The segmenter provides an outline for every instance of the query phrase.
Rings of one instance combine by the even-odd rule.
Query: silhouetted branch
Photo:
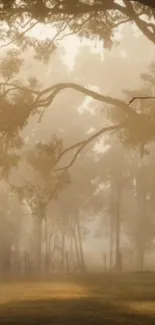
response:
[[[92,98],[95,100],[101,101],[101,102],[115,106],[120,108],[126,113],[127,117],[131,116],[136,116],[137,114],[135,110],[129,106],[133,101],[132,99],[129,103],[129,104],[126,103],[122,100],[112,97],[103,95],[97,92],[75,83],[61,83],[55,84],[49,87],[42,91],[37,91],[23,86],[19,86],[12,83],[0,83],[0,86],[11,87],[7,89],[6,90],[5,94],[6,94],[12,90],[28,91],[29,92],[33,93],[35,96],[33,104],[33,108],[40,109],[38,108],[43,108],[47,107],[52,104],[52,103],[56,97],[59,93],[66,89],[72,89]],[[39,120],[40,122],[42,116],[43,116],[44,111],[42,111],[41,113],[40,111],[40,116]]]
[[[141,4],[149,7],[153,9],[155,9],[155,1],[153,0],[132,0],[132,2],[136,2],[137,4],[137,2]]]
[[[65,167],[62,168],[68,170],[73,164],[82,150],[91,142],[97,138],[104,133],[110,131],[116,131],[120,129],[125,127],[129,121],[128,119],[117,125],[113,125],[108,127],[105,127],[101,129],[97,132],[95,133],[86,140],[83,141],[83,144],[81,141],[81,145],[78,142],[77,145],[78,146],[80,145],[80,147],[76,152],[73,158],[69,164]],[[73,147],[75,148],[75,145],[66,149],[66,152],[63,153],[65,153],[70,150],[74,148]],[[62,158],[62,154],[61,157],[59,158]]]
[[[155,96],[137,96],[133,97],[129,102],[129,105],[134,102],[134,101],[139,99],[142,100],[155,99]]]
[[[35,102],[36,106],[43,107],[49,106],[53,101],[58,94],[63,90],[68,89],[72,89],[77,91],[96,100],[112,105],[122,108],[127,114],[129,116],[135,116],[137,113],[131,108],[123,101],[109,96],[105,96],[97,92],[84,87],[84,86],[79,85],[74,83],[58,83],[46,89],[39,93]],[[46,94],[50,93],[47,97],[42,100],[40,100],[41,97],[46,95]]]
[[[110,126],[109,127],[105,127],[101,129],[97,132],[95,133],[86,140],[85,140],[80,144],[80,142],[74,145],[73,145],[65,150],[64,150],[63,154],[60,155],[57,162],[55,163],[57,164],[65,153],[71,150],[76,148],[76,147],[80,146],[78,150],[76,152],[68,165],[62,168],[60,168],[54,171],[62,171],[59,180],[47,201],[47,206],[53,197],[54,197],[58,190],[61,183],[62,182],[65,175],[72,166],[78,157],[80,153],[87,145],[98,137],[106,132],[120,129],[126,127],[129,121],[129,119],[126,119],[126,120],[119,124]]]
[[[125,4],[126,8],[128,11],[128,16],[134,21],[137,26],[146,37],[154,43],[155,43],[155,39],[154,30],[153,32],[147,27],[149,27],[146,21],[143,20],[139,18],[139,17],[135,11],[133,7],[132,2],[127,0],[123,0],[124,4]],[[153,4],[154,1],[147,1],[143,0],[145,1],[136,1],[142,4],[146,5],[145,2],[149,2]],[[155,4],[154,7],[155,9]]]
[[[56,162],[53,166],[54,167],[55,167],[62,157],[63,156],[70,151],[77,148],[78,147],[83,145],[84,143],[85,145],[85,140],[81,141],[69,147],[62,151],[58,158]],[[58,171],[62,169],[57,169],[53,171]]]

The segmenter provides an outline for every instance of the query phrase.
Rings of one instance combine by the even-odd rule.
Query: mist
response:
[[[94,323],[90,323],[91,315],[81,316],[83,324],[103,324],[106,320],[101,305],[95,305],[100,298],[99,304],[108,305],[108,324],[154,324],[154,313],[150,304],[150,318],[147,318],[147,306],[138,307],[143,296],[153,304],[155,297],[150,298],[150,283],[154,288],[155,256],[155,177],[154,170],[155,148],[155,86],[154,7],[144,1],[111,1],[111,7],[102,7],[101,1],[76,1],[75,8],[68,1],[45,1],[46,13],[38,2],[38,11],[32,7],[25,1],[23,5],[13,0],[8,6],[2,1],[4,20],[1,25],[0,62],[0,176],[0,277],[3,293],[3,303],[7,308],[9,301],[17,303],[14,310],[22,309],[20,320],[22,324],[26,312],[19,303],[21,297],[36,304],[36,296],[40,302],[43,313],[42,301],[55,302],[58,297],[64,305],[64,299],[72,300],[78,298],[79,309],[84,308],[88,305],[102,316]],[[133,323],[131,319],[124,320],[123,312],[127,315],[135,314],[138,322]],[[61,320],[66,324],[70,324],[69,312],[64,312]],[[39,307],[37,313],[24,324],[34,324]],[[48,321],[53,321],[48,310],[46,316]],[[116,310],[112,304],[119,300]],[[1,299],[0,301],[0,323],[1,321]],[[55,315],[59,315],[56,304]],[[117,314],[119,322],[113,316]],[[13,319],[10,315],[10,325]],[[17,19],[14,13],[16,9]],[[33,306],[32,311],[37,309]]]

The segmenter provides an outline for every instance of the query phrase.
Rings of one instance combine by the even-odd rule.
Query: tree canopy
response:
[[[139,0],[133,1],[122,0],[124,1],[104,0],[85,1],[79,0],[56,0],[52,1],[46,0],[23,0],[19,1],[15,0],[8,0],[10,1],[0,0],[0,17],[1,21],[5,21],[10,25],[14,26],[14,32],[12,28],[12,36],[16,31],[16,37],[21,38],[27,29],[29,30],[38,23],[51,24],[57,31],[53,41],[56,41],[63,32],[63,35],[70,33],[75,33],[83,37],[93,38],[97,36],[102,40],[104,40],[104,45],[111,46],[114,33],[119,26],[126,23],[133,22],[144,35],[155,44],[155,33],[154,35],[155,27],[154,21],[155,11],[155,5],[153,0]],[[19,25],[22,29],[19,33]]]

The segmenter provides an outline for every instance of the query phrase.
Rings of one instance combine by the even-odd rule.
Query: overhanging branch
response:
[[[88,139],[78,143],[69,147],[65,150],[63,152],[59,157],[55,165],[59,164],[58,163],[65,154],[66,153],[76,148],[77,147],[79,147],[68,165],[62,168],[60,168],[56,170],[54,168],[54,171],[62,171],[59,180],[56,185],[49,198],[47,204],[48,205],[52,199],[53,199],[57,192],[65,175],[72,166],[76,160],[83,149],[91,142],[103,134],[110,131],[116,131],[126,127],[128,125],[129,121],[129,119],[127,119],[122,122],[122,123],[115,125],[108,126],[101,129],[88,138]]]
[[[36,106],[43,107],[49,106],[54,100],[59,93],[66,89],[72,89],[101,102],[112,105],[122,108],[127,115],[128,116],[135,116],[137,113],[127,104],[123,101],[112,97],[103,95],[97,92],[84,87],[84,86],[79,85],[74,83],[58,83],[44,90],[37,96],[36,101]],[[42,99],[40,98],[45,97]],[[49,95],[47,94],[50,93]]]

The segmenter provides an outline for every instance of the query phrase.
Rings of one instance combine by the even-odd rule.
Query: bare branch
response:
[[[82,142],[81,141],[81,146],[78,142],[76,145],[72,146],[69,148],[67,148],[65,153],[70,150],[80,145],[80,147],[76,152],[73,158],[69,164],[65,167],[62,169],[66,169],[68,170],[73,164],[79,155],[82,150],[91,142],[97,138],[101,135],[106,132],[119,130],[120,129],[125,127],[129,121],[129,119],[128,119],[117,125],[113,125],[108,127],[105,127],[101,129],[97,132],[95,133],[86,140]],[[61,157],[62,159],[62,154]]]
[[[57,164],[65,153],[79,146],[81,147],[78,149],[70,162],[67,166],[63,168],[57,169],[57,171],[61,171],[62,169],[62,173],[60,176],[59,180],[56,185],[49,198],[48,197],[47,206],[51,200],[55,195],[65,175],[72,166],[78,157],[80,153],[87,145],[98,137],[106,132],[122,129],[122,128],[126,127],[129,122],[129,119],[127,119],[121,123],[117,125],[113,125],[108,127],[105,127],[101,129],[86,140],[82,141],[80,146],[80,143],[80,142],[74,145],[73,145],[65,150],[64,149],[63,155],[60,155],[58,161],[55,163]]]
[[[53,167],[59,162],[62,157],[63,156],[70,151],[78,147],[83,145],[85,142],[85,140],[81,141],[69,147],[62,151],[58,158],[57,162],[55,163]]]
[[[134,101],[139,99],[142,100],[155,99],[155,96],[137,96],[133,97],[129,102],[129,105],[134,102]]]
[[[58,94],[63,90],[68,89],[72,89],[77,91],[96,100],[112,105],[116,106],[123,109],[125,113],[129,116],[135,116],[137,113],[131,108],[123,101],[109,96],[105,96],[95,91],[88,89],[83,86],[73,83],[58,83],[40,92],[36,100],[35,104],[41,107],[45,107],[50,105]],[[40,99],[41,97],[46,95],[46,94],[50,93],[45,99],[41,100]]]

